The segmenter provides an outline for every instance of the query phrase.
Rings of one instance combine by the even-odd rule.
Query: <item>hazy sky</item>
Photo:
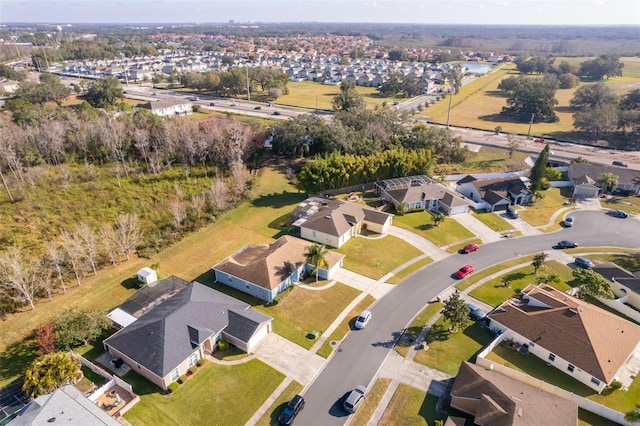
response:
[[[428,23],[547,25],[640,25],[640,0],[502,0],[498,1],[484,0],[341,0],[172,0],[0,0],[0,23],[14,22],[67,23],[209,23],[234,21],[239,22],[297,22],[306,21],[329,22]]]

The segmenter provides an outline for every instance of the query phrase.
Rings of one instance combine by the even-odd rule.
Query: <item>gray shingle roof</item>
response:
[[[260,325],[271,320],[272,318],[255,311],[251,311],[236,312],[235,310],[231,309],[229,311],[229,318],[230,320],[229,325],[224,332],[245,342],[249,340],[257,330]],[[245,315],[249,312],[253,315]]]
[[[255,317],[247,304],[196,282],[185,287],[172,297],[157,305],[143,315],[135,322],[105,340],[105,344],[126,355],[158,376],[164,377],[188,357],[203,340],[223,330],[229,325],[230,319],[228,312],[232,309],[241,318],[245,312],[252,321]]]

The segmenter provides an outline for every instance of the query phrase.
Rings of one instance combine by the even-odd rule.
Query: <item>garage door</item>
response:
[[[575,193],[576,196],[581,197],[596,197],[597,195],[597,191],[592,188],[585,187],[581,188],[582,187],[577,187]]]
[[[508,207],[510,205],[506,204],[499,204],[494,206],[493,211],[505,211]]]

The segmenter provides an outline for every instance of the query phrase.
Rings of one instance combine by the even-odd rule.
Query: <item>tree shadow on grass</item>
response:
[[[291,225],[290,220],[291,216],[289,212],[283,215],[272,221],[268,225],[268,227],[277,231],[273,236],[274,240],[284,235],[293,235],[293,228]]]
[[[301,202],[306,198],[306,194],[302,193],[297,193],[285,191],[281,193],[276,193],[265,195],[261,195],[252,201],[252,204],[256,207],[263,207],[280,208]]]
[[[22,376],[33,360],[38,357],[38,347],[33,339],[29,339],[24,341],[15,343],[6,348],[7,349],[0,353],[0,380],[11,380],[18,376]]]
[[[126,289],[133,289],[138,290],[141,286],[141,282],[136,278],[138,277],[134,277],[132,278],[128,278],[124,280],[119,284]]]
[[[215,279],[215,273],[212,269],[195,278],[196,281],[213,289],[242,301],[252,306],[263,305],[266,303],[262,300],[228,286],[217,282]]]
[[[513,272],[503,276],[502,281],[503,282],[512,283],[513,281],[520,280],[524,278],[528,275],[522,272]]]
[[[427,231],[437,227],[433,224],[427,223],[423,224],[422,224],[416,227],[416,229],[424,231]]]
[[[519,120],[515,117],[500,114],[501,113],[490,114],[477,117],[483,121],[503,123],[527,123],[528,121]]]
[[[449,339],[450,333],[444,324],[438,323],[432,325],[426,337],[425,336],[425,341],[429,344],[436,341],[445,341]]]

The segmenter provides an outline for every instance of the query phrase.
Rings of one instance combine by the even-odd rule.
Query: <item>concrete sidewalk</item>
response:
[[[450,255],[450,253],[448,253],[430,241],[415,233],[392,225],[389,229],[389,234],[401,239],[412,245],[421,251],[435,261],[443,259]]]
[[[483,241],[483,243],[487,243],[499,241],[503,238],[501,234],[495,231],[474,216],[470,213],[462,213],[451,216],[451,218],[459,222],[463,226],[468,229]]]
[[[365,276],[356,273],[343,268],[340,268],[334,272],[332,279],[348,285],[361,291],[365,294],[371,294],[376,299],[380,299],[394,287],[393,285],[384,283],[385,276],[377,281]]]

